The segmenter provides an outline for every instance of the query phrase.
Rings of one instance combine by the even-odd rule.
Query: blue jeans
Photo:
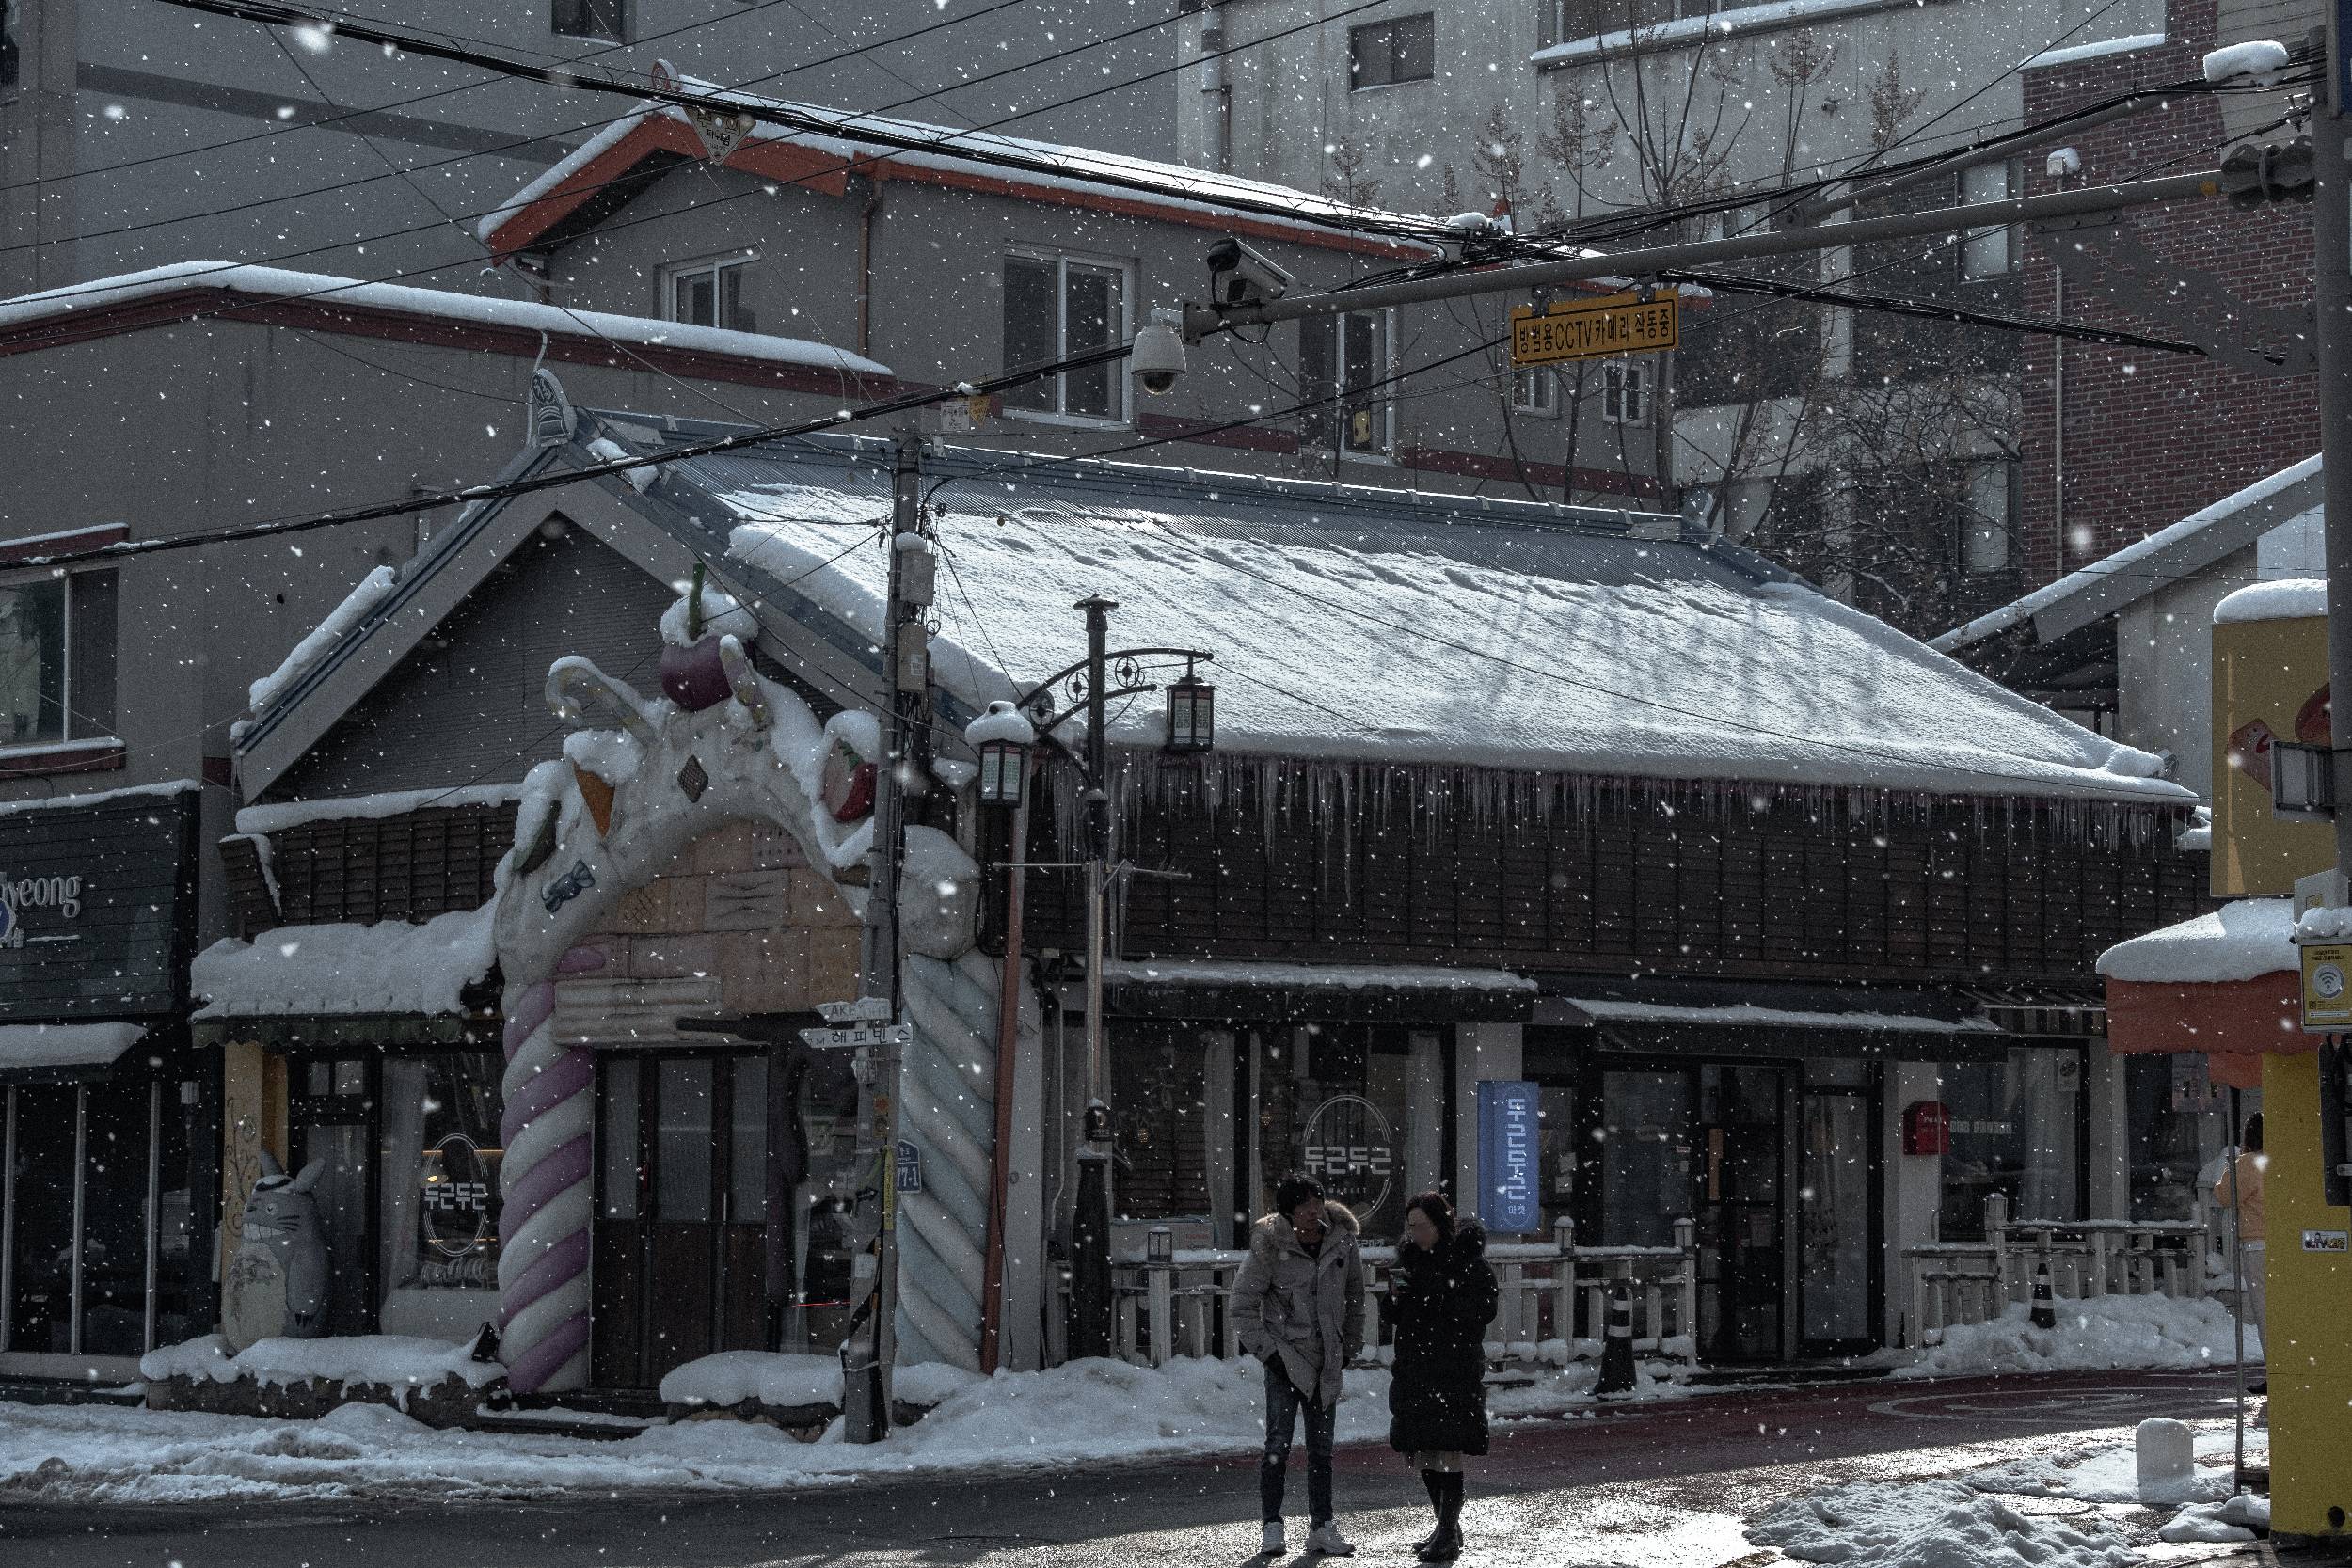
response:
[[[1332,1459],[1337,1404],[1327,1405],[1312,1394],[1301,1394],[1287,1378],[1279,1356],[1265,1366],[1266,1439],[1260,1468],[1262,1513],[1267,1522],[1281,1518],[1287,1461],[1298,1418],[1303,1412],[1307,1445],[1311,1526],[1321,1527],[1334,1518]]]

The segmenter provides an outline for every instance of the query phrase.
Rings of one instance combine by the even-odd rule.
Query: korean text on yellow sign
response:
[[[1678,343],[1678,293],[1668,288],[1646,300],[1632,293],[1553,303],[1547,310],[1519,306],[1512,311],[1512,360],[1521,366],[1669,350]]]

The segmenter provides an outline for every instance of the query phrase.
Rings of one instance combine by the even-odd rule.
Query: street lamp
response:
[[[1036,739],[1036,729],[1011,702],[1001,700],[991,703],[986,712],[966,726],[965,736],[974,747],[978,762],[977,792],[980,804],[1016,808],[1024,805],[1028,757]]]
[[[1214,703],[1216,688],[1211,684],[1198,678],[1188,661],[1184,675],[1168,686],[1167,750],[1175,752],[1197,752],[1211,750],[1214,743]]]

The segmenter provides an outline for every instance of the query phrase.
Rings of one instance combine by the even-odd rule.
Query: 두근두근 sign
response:
[[[1481,1186],[1479,1212],[1487,1229],[1498,1234],[1527,1234],[1541,1228],[1541,1196],[1538,1171],[1541,1135],[1539,1088],[1530,1081],[1490,1081],[1478,1084],[1478,1162]]]

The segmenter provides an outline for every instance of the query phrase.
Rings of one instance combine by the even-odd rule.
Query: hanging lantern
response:
[[[1024,804],[1028,758],[1036,735],[1030,721],[1009,701],[992,702],[988,710],[965,728],[966,738],[973,746],[978,762],[977,797],[980,804],[1018,808]]]
[[[1168,687],[1167,749],[1178,752],[1208,752],[1214,745],[1214,686],[1198,678],[1189,666],[1184,675]]]

